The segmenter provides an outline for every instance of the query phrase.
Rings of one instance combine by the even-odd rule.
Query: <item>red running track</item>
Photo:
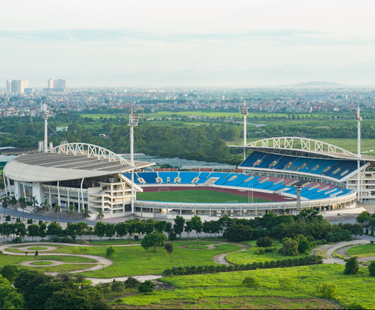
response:
[[[173,186],[169,187],[163,186],[156,186],[154,187],[143,187],[143,192],[157,192],[161,189],[165,189],[167,188],[171,191],[175,191],[198,190],[208,190],[215,191],[232,194],[248,197],[248,191],[241,191],[233,189],[222,188],[203,186],[188,187],[180,186]],[[294,201],[295,199],[287,197],[277,194],[273,194],[258,192],[253,191],[253,197],[255,198],[262,199],[275,202],[290,201]]]

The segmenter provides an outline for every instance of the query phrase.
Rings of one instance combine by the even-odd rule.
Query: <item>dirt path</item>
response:
[[[218,264],[223,264],[227,266],[228,266],[231,264],[227,261],[226,256],[228,255],[237,252],[245,251],[249,247],[245,245],[240,243],[233,243],[236,245],[242,248],[239,250],[234,251],[227,253],[220,254],[213,257],[213,261],[217,263]],[[220,244],[223,244],[227,242],[224,242]]]

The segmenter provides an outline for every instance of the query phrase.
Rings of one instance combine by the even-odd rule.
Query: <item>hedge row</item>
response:
[[[244,265],[228,265],[230,266],[223,265],[195,266],[173,267],[170,269],[166,269],[162,272],[164,277],[168,276],[181,275],[204,274],[210,273],[227,272],[245,270],[251,270],[262,269],[275,268],[290,267],[307,265],[320,264],[323,262],[322,257],[317,255],[313,255],[300,258],[291,258],[280,260],[261,262],[257,262],[251,263]]]

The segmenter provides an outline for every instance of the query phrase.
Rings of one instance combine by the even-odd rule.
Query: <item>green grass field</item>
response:
[[[366,244],[364,245],[358,245],[351,248],[350,248],[346,251],[348,255],[352,256],[367,257],[371,256],[375,256],[375,244]]]
[[[249,201],[258,202],[269,202],[268,200],[253,198],[253,199],[243,196],[232,194],[224,193],[216,191],[206,190],[188,190],[184,191],[167,191],[155,192],[137,193],[137,198],[139,199],[152,201],[175,202],[186,202],[209,203],[222,203],[229,202],[248,203]]]
[[[131,305],[137,307],[141,306],[162,308],[165,303],[182,300],[189,301],[183,308],[192,308],[196,303],[201,304],[207,300],[218,309],[219,298],[225,300],[230,299],[239,306],[243,300],[244,303],[241,308],[251,308],[251,300],[264,300],[266,304],[258,303],[258,308],[265,308],[269,298],[284,300],[272,308],[289,308],[289,301],[296,300],[312,301],[321,297],[316,290],[317,285],[326,282],[337,284],[337,295],[333,298],[345,308],[354,303],[359,303],[366,308],[375,308],[375,301],[373,294],[373,288],[375,284],[375,277],[370,277],[367,268],[360,268],[358,275],[347,276],[343,274],[344,266],[336,264],[328,265],[301,266],[299,267],[268,269],[249,271],[245,271],[200,275],[182,276],[160,279],[160,281],[169,283],[176,287],[176,290],[157,291],[149,295],[137,295],[121,298],[118,304]],[[247,276],[255,276],[260,280],[258,289],[242,287],[242,280]],[[285,276],[291,280],[292,286],[288,289],[280,288],[278,279]],[[333,308],[333,304],[328,308]]]

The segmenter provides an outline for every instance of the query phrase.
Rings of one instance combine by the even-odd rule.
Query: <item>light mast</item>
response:
[[[239,110],[240,110],[240,114],[243,115],[244,119],[244,139],[243,143],[244,149],[244,160],[246,160],[246,151],[245,147],[247,143],[247,139],[246,141],[247,135],[247,121],[248,109],[246,105],[246,101],[244,101],[243,105],[240,105]]]
[[[357,201],[359,202],[361,201],[360,190],[361,188],[360,183],[361,179],[360,174],[360,170],[361,150],[361,125],[362,117],[360,117],[360,108],[358,104],[358,108],[357,111],[354,112],[355,116],[356,121],[357,119],[357,168],[358,172],[357,177]]]
[[[42,102],[41,107],[42,116],[45,122],[44,139],[44,147],[43,147],[45,154],[48,150],[48,124],[49,112],[48,105]]]

